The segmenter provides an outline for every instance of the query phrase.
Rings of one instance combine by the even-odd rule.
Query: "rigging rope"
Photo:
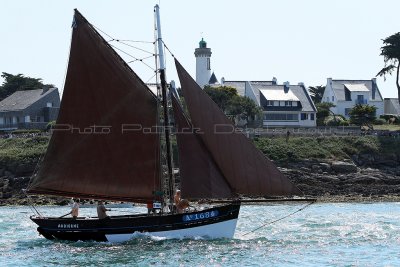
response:
[[[313,202],[307,204],[302,207],[294,212],[291,213],[285,216],[273,221],[267,222],[260,226],[242,235],[243,236],[245,236],[258,230],[268,225],[275,223],[291,216],[305,209],[316,202],[317,201],[313,201]]]
[[[135,59],[135,60],[128,62],[128,64],[131,63],[138,61],[142,62],[145,65],[149,68],[154,71],[155,69],[151,66],[143,61],[143,60],[154,57],[156,55],[152,52],[146,51],[147,50],[128,44],[124,42],[136,42],[141,43],[154,44],[154,42],[144,41],[123,40],[122,40],[114,38],[94,25],[92,24],[93,27],[98,31],[110,38],[110,40],[106,42],[110,43],[114,41],[115,41],[126,46],[130,47],[151,55],[152,56],[145,57],[140,59],[115,46],[110,44],[113,48]]]
[[[174,55],[166,45],[164,41],[162,41],[164,45],[164,46],[171,55],[174,59],[176,57]]]
[[[144,62],[141,59],[137,58],[134,56],[130,54],[115,46],[111,45],[114,49],[118,50],[127,55],[135,59],[135,61],[139,61],[141,62],[149,68],[154,71],[156,70],[148,64]]]

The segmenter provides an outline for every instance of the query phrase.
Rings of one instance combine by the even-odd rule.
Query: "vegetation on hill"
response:
[[[6,164],[12,162],[24,163],[29,162],[36,162],[45,152],[50,138],[47,136],[34,136],[36,137],[16,138],[0,139],[0,164],[5,163]]]
[[[352,155],[359,154],[365,154],[396,155],[400,159],[400,138],[396,138],[389,136],[351,136],[341,137],[337,136],[323,137],[297,137],[291,136],[286,143],[286,137],[264,138],[258,138],[253,141],[258,148],[271,159],[279,162],[300,161],[305,159],[330,160],[337,160],[350,159]],[[0,139],[0,165],[15,162],[19,163],[36,162],[45,152],[50,138],[47,136],[38,136],[34,137],[4,139]],[[177,153],[176,142],[173,142],[173,149],[175,157]]]
[[[347,136],[345,137],[331,136],[329,137],[291,137],[287,143],[285,137],[275,138],[271,139],[267,138],[260,138],[254,141],[255,145],[265,154],[271,159],[281,162],[302,160],[307,159],[315,159],[319,160],[323,159],[328,160],[328,159],[337,160],[350,159],[352,155],[359,154],[383,154],[381,155],[394,154],[400,156],[400,138],[395,138],[387,136]]]

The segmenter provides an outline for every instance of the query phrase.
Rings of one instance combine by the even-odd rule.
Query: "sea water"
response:
[[[46,240],[36,232],[36,225],[28,219],[32,212],[29,207],[0,207],[0,266],[178,266],[400,266],[400,203],[316,203],[304,210],[275,223],[268,224],[298,210],[304,204],[242,205],[234,239],[220,239],[212,240],[199,238],[182,240],[153,238],[149,236],[142,236],[125,243],[117,244],[97,242],[78,242]],[[69,211],[69,207],[39,207],[39,211],[46,215],[61,216]],[[115,209],[109,211],[110,215],[129,213],[145,212],[145,207],[139,207]],[[95,216],[95,208],[81,209],[82,216]],[[250,232],[263,225],[258,231]]]

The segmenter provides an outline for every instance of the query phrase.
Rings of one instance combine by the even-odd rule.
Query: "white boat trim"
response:
[[[237,223],[237,219],[233,219],[227,221],[211,224],[190,228],[175,230],[157,232],[143,233],[119,234],[114,234],[106,235],[107,240],[112,243],[126,242],[136,237],[142,236],[146,236],[168,238],[175,238],[179,239],[188,238],[196,238],[200,237],[211,238],[227,238],[231,239],[234,235]]]

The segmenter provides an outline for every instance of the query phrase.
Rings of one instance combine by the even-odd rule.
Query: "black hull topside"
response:
[[[240,203],[233,203],[202,210],[178,214],[150,214],[111,216],[105,219],[91,218],[76,218],[39,217],[33,216],[29,218],[38,225],[37,231],[47,239],[54,239],[76,241],[80,240],[84,241],[88,240],[99,241],[125,241],[130,239],[133,234],[146,234],[160,236],[185,238],[195,236],[203,236],[213,238],[223,237],[232,238],[239,213],[240,207]],[[221,233],[228,230],[229,226],[234,229],[230,233]],[[118,237],[117,239],[112,237]]]

